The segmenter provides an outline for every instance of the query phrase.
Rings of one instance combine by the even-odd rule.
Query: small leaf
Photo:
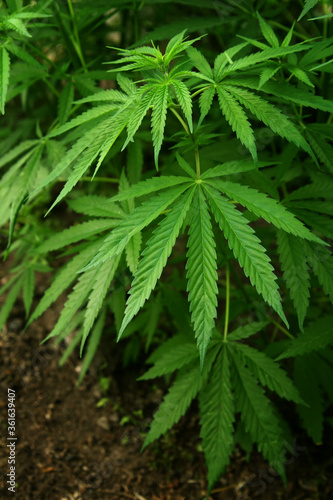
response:
[[[0,49],[0,110],[2,114],[5,114],[5,104],[9,81],[10,65],[10,60],[9,55],[6,49],[2,46]]]

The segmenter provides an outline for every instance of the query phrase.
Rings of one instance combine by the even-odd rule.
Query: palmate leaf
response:
[[[233,425],[235,418],[234,414],[235,410],[231,384],[231,375],[228,349],[223,349],[219,355],[213,368],[211,378],[200,394],[200,417],[202,445],[208,470],[208,494],[210,494],[211,488],[218,479],[230,461],[230,457],[234,444],[234,430]]]
[[[333,316],[326,316],[314,322],[309,326],[305,328],[304,333],[289,342],[287,349],[276,359],[279,360],[294,356],[299,356],[320,350],[333,343],[333,339],[332,326]]]
[[[284,370],[280,368],[278,364],[262,352],[245,344],[237,342],[238,343],[233,343],[233,347],[238,351],[248,367],[254,375],[260,382],[263,386],[267,386],[271,390],[276,392],[281,397],[301,405],[303,402],[296,388]]]
[[[236,86],[226,84],[224,87],[231,95],[239,101],[239,103],[249,109],[255,116],[269,127],[270,127],[272,131],[303,149],[311,155],[313,155],[312,151],[302,135],[295,126],[280,110],[251,92]]]
[[[287,287],[290,291],[290,295],[297,313],[300,329],[303,330],[303,325],[309,303],[310,292],[309,294],[310,283],[309,268],[307,264],[306,248],[303,242],[294,236],[290,235],[283,231],[278,231],[277,238],[278,250],[283,273],[283,277],[286,282]]]
[[[160,223],[154,232],[142,254],[142,258],[139,262],[130,291],[130,296],[127,302],[127,306],[121,328],[119,332],[119,339],[128,324],[137,313],[149,297],[156,284],[161,274],[174,245],[193,197],[195,188],[192,188],[180,198]]]
[[[241,340],[245,339],[261,331],[267,326],[268,322],[260,321],[262,322],[257,322],[249,323],[243,326],[241,326],[234,330],[230,333],[228,335],[228,341],[232,341]]]
[[[327,142],[325,136],[320,134],[308,127],[305,133],[310,145],[318,158],[327,168],[333,174],[333,146]]]
[[[208,179],[216,177],[227,176],[234,174],[245,172],[276,164],[273,162],[260,162],[254,163],[253,161],[245,160],[235,160],[233,161],[229,161],[222,164],[216,166],[207,170],[201,175],[200,179]]]
[[[92,362],[99,346],[105,322],[106,314],[106,308],[104,308],[101,313],[90,335],[87,347],[87,350],[83,360],[81,369],[77,384],[80,385]],[[74,344],[76,346],[82,336],[83,332],[82,332],[78,339],[77,343]]]
[[[254,134],[250,124],[245,113],[234,97],[230,93],[225,90],[224,86],[218,86],[217,90],[220,108],[223,114],[238,138],[250,152],[254,160],[257,161],[257,153],[255,143]]]
[[[255,236],[254,231],[248,224],[246,219],[239,211],[214,189],[207,185],[203,185],[208,194],[208,198],[211,209],[217,222],[224,233],[229,245],[240,265],[244,270],[245,275],[250,278],[251,283],[263,297],[266,302],[274,308],[286,325],[288,325],[288,323],[281,306],[281,298],[278,292],[278,287],[276,283],[276,277],[273,272],[273,268],[270,263],[270,260],[261,244],[259,239]]]
[[[106,238],[98,253],[84,270],[101,264],[119,253],[124,249],[130,238],[152,222],[156,218],[187,189],[188,185],[184,185],[171,188],[167,191],[160,194],[154,197],[137,208],[123,220],[119,226]]]
[[[281,429],[280,422],[275,413],[272,405],[269,399],[265,396],[263,391],[250,371],[244,365],[238,354],[234,350],[230,350],[232,361],[232,377],[235,394],[235,398],[236,410],[240,412],[242,421],[246,430],[250,435],[253,441],[257,443],[259,450],[281,476],[285,481],[284,452],[283,433]]]
[[[151,118],[152,135],[154,150],[154,155],[155,165],[158,170],[158,159],[162,144],[163,140],[166,120],[168,101],[169,87],[167,83],[162,83],[159,88],[156,88],[155,92],[152,115]]]
[[[59,96],[58,109],[58,114],[59,124],[62,125],[67,121],[73,102],[74,96],[74,88],[72,80],[69,80]]]
[[[127,129],[128,135],[126,140],[122,148],[123,151],[128,144],[132,141],[135,134],[139,128],[150,107],[151,107],[154,100],[155,92],[154,88],[150,89],[146,89],[147,85],[144,86],[144,91],[140,93],[139,97],[139,101],[137,105],[131,115],[127,125]]]
[[[186,269],[188,298],[190,305],[191,318],[193,325],[200,356],[200,363],[202,368],[207,349],[215,323],[217,303],[217,259],[214,240],[210,218],[204,194],[200,186],[196,191],[191,212]]]
[[[128,267],[132,273],[133,274],[135,273],[139,261],[142,239],[142,235],[140,231],[133,236],[132,236],[125,248],[126,264],[127,262]]]
[[[263,218],[268,222],[273,223],[276,227],[296,236],[325,245],[325,243],[313,234],[290,212],[282,205],[278,203],[275,199],[269,197],[265,194],[260,192],[255,189],[237,183],[226,181],[214,180],[211,184],[232,199],[238,202],[258,216]]]
[[[157,411],[154,415],[154,419],[144,442],[142,449],[144,449],[151,443],[169,430],[183,416],[193,400],[199,392],[206,380],[217,353],[217,350],[210,350],[207,354],[203,373],[201,370],[197,360],[188,366],[179,371],[175,380]]]
[[[215,95],[216,91],[214,87],[208,87],[200,94],[199,103],[201,115],[200,118],[200,123],[202,122],[205,117],[208,113],[212,105],[213,99]]]

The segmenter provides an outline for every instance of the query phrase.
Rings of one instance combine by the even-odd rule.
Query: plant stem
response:
[[[229,265],[227,262],[226,267],[226,303],[225,318],[224,333],[223,338],[224,336],[224,341],[226,341],[228,330],[229,319],[230,299],[230,278]]]
[[[269,317],[271,322],[281,331],[287,336],[292,339],[296,338],[295,337],[276,321],[273,318]]]
[[[195,155],[196,171],[198,180],[200,177],[200,160],[198,148],[196,147],[194,151]]]
[[[182,125],[184,129],[188,135],[192,135],[191,134],[188,127],[182,118],[176,110],[172,107],[170,108],[173,113],[177,118]]]

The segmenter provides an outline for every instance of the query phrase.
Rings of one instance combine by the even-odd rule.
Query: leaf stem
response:
[[[188,127],[185,122],[176,110],[172,107],[170,108],[173,113],[177,118],[178,120],[181,124],[188,135],[191,135],[190,131]]]
[[[269,316],[271,322],[281,331],[287,336],[292,339],[296,338],[292,335],[292,334],[276,321],[272,318]]]
[[[226,267],[226,303],[225,318],[224,333],[223,338],[224,336],[224,341],[226,341],[228,330],[229,319],[230,299],[230,278],[229,265],[227,262]]]

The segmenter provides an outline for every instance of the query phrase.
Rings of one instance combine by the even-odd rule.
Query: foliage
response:
[[[332,377],[330,304],[333,300],[333,259],[331,255],[333,172],[332,22],[328,2],[306,1],[302,11],[292,6],[288,27],[282,9],[276,2],[229,5],[230,27],[225,18],[225,7],[214,1],[139,2],[111,0],[106,9],[104,2],[42,0],[36,4],[19,0],[8,0],[0,12],[0,107],[3,123],[0,164],[2,168],[0,222],[8,243],[3,256],[11,256],[10,276],[0,290],[6,296],[0,315],[0,328],[4,327],[15,302],[22,298],[29,326],[65,292],[69,295],[57,322],[45,340],[56,337],[58,342],[75,333],[60,363],[65,361],[78,344],[84,357],[81,382],[106,332],[124,341],[124,364],[141,357],[142,351],[156,347],[147,360],[153,365],[140,379],[147,380],[177,372],[145,438],[144,447],[164,434],[183,416],[195,397],[199,402],[202,445],[208,467],[208,493],[224,471],[237,444],[236,429],[243,425],[245,439],[256,446],[286,482],[283,445],[292,438],[288,426],[270,395],[270,391],[296,405],[301,424],[316,444],[322,442],[325,411],[323,392],[332,400],[332,391],[327,381]],[[43,273],[52,273],[52,283],[33,310],[36,278]],[[292,370],[278,361],[295,356]],[[147,33],[146,17],[156,27]],[[168,24],[166,19],[173,14],[181,18]],[[317,18],[308,22],[312,9]]]

